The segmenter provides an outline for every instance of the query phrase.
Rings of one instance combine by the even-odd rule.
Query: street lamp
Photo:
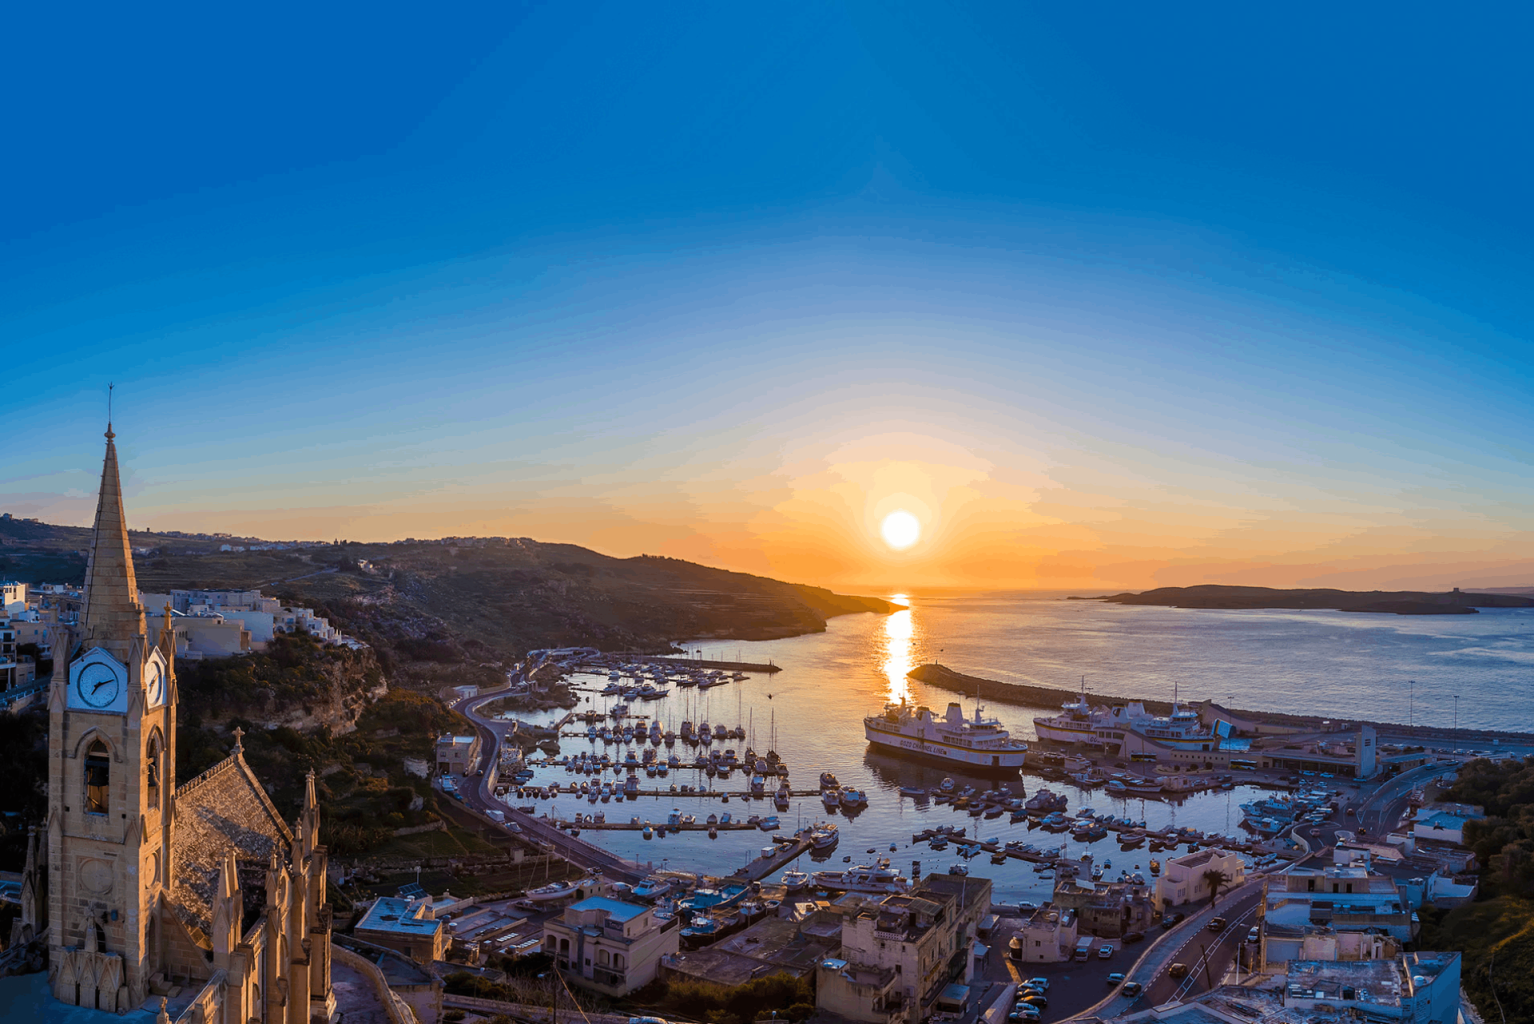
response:
[[[1454,727],[1457,731],[1457,706],[1459,698],[1458,694],[1453,695],[1454,702]]]
[[[1409,725],[1414,726],[1414,680],[1409,680],[1410,687],[1409,696]]]

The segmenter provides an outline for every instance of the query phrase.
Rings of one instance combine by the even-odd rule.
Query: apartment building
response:
[[[662,958],[678,954],[680,925],[676,918],[658,921],[649,907],[600,896],[586,898],[567,907],[562,917],[546,921],[543,950],[554,957],[557,968],[569,983],[611,996],[622,996],[652,982],[660,970]]]

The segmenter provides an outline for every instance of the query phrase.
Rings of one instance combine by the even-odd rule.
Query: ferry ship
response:
[[[1207,751],[1219,749],[1223,737],[1202,723],[1199,712],[1174,703],[1172,713],[1166,716],[1156,716],[1146,711],[1142,703],[1093,708],[1083,699],[1062,705],[1061,715],[1033,719],[1038,739],[1062,743],[1104,746],[1116,750],[1121,749],[1127,734],[1132,733],[1169,748],[1186,751]]]
[[[997,720],[982,718],[982,708],[977,704],[973,718],[966,719],[958,702],[948,704],[944,717],[938,719],[926,706],[914,707],[903,701],[899,704],[887,704],[882,714],[865,717],[865,736],[870,743],[894,753],[938,762],[947,766],[958,766],[972,773],[1013,774],[1024,765],[1028,745],[1013,740]]]
[[[1034,717],[1034,724],[1037,737],[1041,740],[1063,743],[1075,743],[1090,744],[1095,741],[1095,723],[1097,716],[1089,704],[1083,699],[1062,705],[1062,714],[1049,717]]]
[[[1167,716],[1155,716],[1145,711],[1142,704],[1134,703],[1127,707],[1117,706],[1110,711],[1107,720],[1097,726],[1097,735],[1100,742],[1123,743],[1125,732],[1133,733],[1162,746],[1181,751],[1209,751],[1219,749],[1223,738],[1212,729],[1203,725],[1198,711],[1182,707],[1174,701],[1171,714]]]

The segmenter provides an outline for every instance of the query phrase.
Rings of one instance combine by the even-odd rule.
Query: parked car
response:
[[[1115,949],[1110,945],[1104,945],[1098,948],[1097,954],[1098,958],[1102,960],[1110,959],[1113,955]]]
[[[1257,926],[1252,926],[1249,930],[1245,941],[1254,943],[1260,940],[1260,928]]]
[[[1227,924],[1226,920],[1222,917],[1214,917],[1208,922],[1207,929],[1212,932],[1219,932],[1223,931]]]
[[[1121,942],[1126,945],[1133,944],[1144,941],[1145,937],[1144,932],[1135,931],[1124,934]]]
[[[1162,921],[1162,927],[1168,929],[1183,921],[1187,915],[1181,912],[1174,912],[1163,916]]]
[[[1047,991],[1050,986],[1050,980],[1045,977],[1040,976],[1027,979],[1027,984],[1031,985],[1043,991]]]
[[[1138,998],[1143,991],[1143,987],[1139,982],[1129,981],[1122,985],[1121,994],[1130,998]]]
[[[1107,984],[1111,986],[1117,986],[1123,983],[1125,979],[1125,974],[1121,972],[1114,972],[1107,976]]]

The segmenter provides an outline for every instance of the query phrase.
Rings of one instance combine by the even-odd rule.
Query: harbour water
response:
[[[885,856],[904,873],[919,859],[922,871],[943,870],[960,861],[952,846],[942,853],[910,842],[913,833],[941,824],[958,825],[985,839],[1014,840],[1112,859],[1108,877],[1149,865],[1146,850],[1121,852],[1111,836],[1089,847],[1002,818],[987,820],[899,795],[899,786],[935,787],[945,772],[870,750],[861,720],[901,696],[941,709],[954,699],[972,712],[974,701],[906,679],[910,667],[934,658],[965,672],[992,678],[1069,687],[1085,672],[1094,690],[1171,698],[1174,680],[1185,699],[1211,697],[1238,706],[1311,713],[1361,713],[1383,720],[1451,723],[1453,693],[1460,693],[1460,725],[1532,728],[1527,659],[1534,650],[1534,613],[1511,611],[1430,620],[1320,612],[1211,612],[994,595],[907,595],[912,609],[889,616],[855,615],[833,618],[826,633],[765,642],[706,641],[691,646],[712,657],[775,663],[783,671],[705,690],[675,688],[662,701],[632,702],[631,713],[656,718],[674,730],[685,720],[744,726],[755,735],[714,746],[776,750],[790,766],[793,790],[814,790],[823,770],[868,793],[868,806],[855,814],[828,813],[816,797],[797,797],[779,818],[785,831],[821,818],[838,822],[843,838],[822,868],[839,868]],[[623,856],[671,868],[722,874],[742,865],[772,840],[763,832],[686,832],[646,841],[636,832],[585,830],[582,837]],[[1249,786],[1180,799],[1121,799],[1052,782],[1077,807],[1144,821],[1153,828],[1171,823],[1230,835],[1240,830],[1240,804],[1260,794]],[[535,805],[561,819],[602,810],[609,821],[665,821],[673,806],[704,821],[709,813],[772,814],[772,801],[660,796],[596,805],[568,794]],[[1052,887],[1021,860],[997,866],[983,856],[968,862],[973,874],[994,879],[999,900],[1043,899]],[[1032,709],[994,705],[986,708],[1019,738],[1033,739]],[[687,767],[662,779],[639,778],[646,790],[711,783],[701,772]],[[594,749],[622,759],[624,746],[580,739],[562,739],[562,755]],[[595,694],[607,677],[575,679],[599,711],[616,701]],[[537,769],[537,785],[579,779],[551,765]],[[712,787],[739,795],[749,778],[738,771]],[[1042,781],[1025,775],[1012,789],[1033,794]],[[690,762],[693,750],[678,741],[674,751]],[[791,867],[810,870],[808,855]],[[1415,703],[1406,690],[1415,678]],[[978,790],[995,782],[975,779]]]

